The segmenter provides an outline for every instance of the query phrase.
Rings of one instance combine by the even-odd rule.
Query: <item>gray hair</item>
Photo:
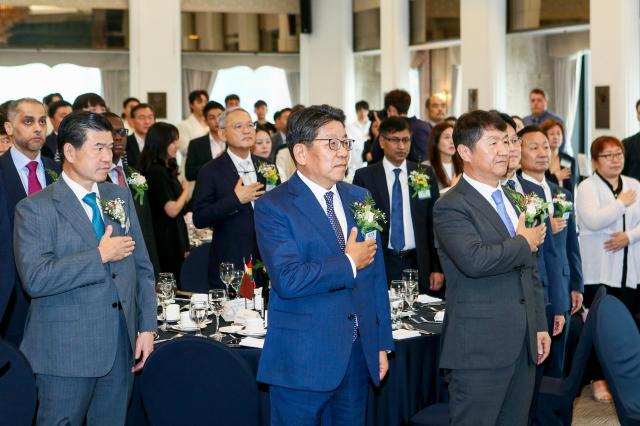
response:
[[[218,127],[223,130],[226,126],[226,122],[229,114],[236,111],[240,111],[244,112],[251,117],[249,113],[244,109],[240,107],[233,107],[226,110],[222,113],[218,119]]]

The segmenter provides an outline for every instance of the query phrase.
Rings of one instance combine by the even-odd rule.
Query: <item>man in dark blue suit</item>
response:
[[[380,141],[384,150],[384,157],[382,161],[356,171],[353,184],[368,189],[376,203],[388,219],[382,226],[382,242],[388,281],[402,279],[402,270],[410,268],[419,270],[419,287],[421,293],[438,292],[442,287],[444,279],[434,244],[433,225],[433,206],[439,196],[437,179],[431,167],[419,166],[415,163],[406,159],[411,147],[411,140],[408,122],[400,117],[390,117],[380,124]],[[431,183],[430,189],[424,193],[418,194],[409,184],[409,175],[415,170],[424,172]]]
[[[26,98],[13,101],[8,108],[5,129],[14,142],[14,146],[0,158],[0,174],[4,182],[10,229],[10,233],[7,239],[12,240],[15,207],[18,202],[24,198],[39,191],[54,182],[60,172],[58,163],[41,155],[41,150],[45,142],[46,126],[46,114],[43,105],[35,99]],[[21,342],[30,299],[25,293],[16,274],[12,291],[5,312],[0,324],[0,334],[7,340],[17,345]]]
[[[258,242],[273,288],[269,305],[269,329],[259,364],[258,380],[270,384],[271,425],[318,425],[327,409],[335,425],[364,425],[368,380],[378,385],[388,370],[387,352],[393,349],[387,289],[380,235],[374,240],[363,241],[351,210],[353,203],[365,200],[366,191],[343,182],[353,141],[347,138],[342,111],[326,105],[305,108],[293,113],[289,119],[287,132],[290,152],[298,170],[287,182],[258,200],[255,214]]]
[[[0,287],[0,321],[3,317],[10,298],[13,293],[16,278],[15,267],[12,244],[12,237],[7,198],[4,182],[0,175],[0,233],[3,237],[0,240],[0,274],[3,278]]]
[[[560,191],[560,187],[544,178],[549,166],[550,149],[547,137],[536,126],[527,126],[518,133],[522,140],[521,181],[525,192],[534,192],[546,201],[551,202],[547,229],[552,231],[543,247],[543,252],[555,251],[546,257],[547,273],[550,279],[548,283],[548,301],[553,306],[554,322],[552,348],[545,374],[557,377],[562,377],[570,315],[576,312],[582,305],[584,286],[582,278],[582,268],[574,219],[571,215],[568,220],[553,217],[554,208],[552,203],[553,195]]]
[[[253,203],[265,192],[266,180],[259,170],[261,163],[274,164],[251,155],[250,149],[255,144],[255,128],[248,112],[240,108],[232,108],[221,115],[218,120],[220,136],[227,141],[227,151],[201,168],[196,183],[193,200],[193,224],[199,228],[211,227],[214,231],[209,258],[209,283],[212,288],[220,288],[225,287],[219,277],[219,263],[224,262],[232,262],[237,268],[242,267],[243,259],[248,262],[250,258],[261,259],[255,235]]]

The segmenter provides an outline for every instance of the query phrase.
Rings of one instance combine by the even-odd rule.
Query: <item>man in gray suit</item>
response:
[[[39,404],[37,423],[45,425],[63,424],[80,425],[86,420],[91,425],[123,425],[125,421],[127,403],[133,380],[133,373],[140,370],[153,349],[153,334],[156,329],[156,305],[153,270],[144,243],[130,191],[104,181],[111,165],[113,140],[109,121],[100,114],[78,111],[66,116],[58,130],[59,150],[63,159],[63,171],[57,182],[38,193],[21,201],[16,207],[14,241],[16,263],[25,290],[32,298],[21,347],[36,375]],[[108,202],[123,209],[120,213],[104,206]]]
[[[523,214],[519,217],[516,209],[499,184],[499,180],[507,171],[509,142],[504,121],[496,114],[483,111],[475,111],[464,115],[457,121],[453,136],[457,151],[464,161],[464,173],[458,184],[439,199],[434,208],[434,228],[441,264],[447,280],[446,298],[447,302],[440,367],[444,369],[450,395],[450,416],[453,425],[526,425],[534,388],[535,368],[549,355],[550,339],[546,324],[542,286],[539,281],[535,253],[545,237],[545,224],[526,229]]]

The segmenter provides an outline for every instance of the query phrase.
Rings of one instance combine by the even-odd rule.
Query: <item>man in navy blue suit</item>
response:
[[[9,105],[7,113],[7,121],[4,125],[8,135],[13,139],[14,145],[10,150],[0,157],[0,173],[2,177],[7,198],[7,209],[9,217],[10,232],[6,238],[12,242],[15,206],[20,200],[39,191],[54,182],[60,171],[58,163],[41,155],[41,150],[45,142],[46,128],[46,114],[43,104],[36,100],[28,97],[14,101]],[[4,317],[0,319],[0,334],[7,340],[18,346],[22,339],[29,303],[29,299],[22,287],[14,266],[15,279],[13,283],[13,289],[8,300]],[[9,285],[11,281],[7,282],[3,280],[2,285]]]
[[[333,425],[364,425],[368,380],[378,385],[388,370],[387,352],[393,349],[387,289],[380,235],[376,235],[376,240],[363,241],[350,207],[355,202],[365,200],[366,190],[343,182],[353,141],[347,138],[343,111],[326,105],[303,108],[290,116],[287,130],[289,149],[298,171],[285,183],[256,201],[255,218],[257,239],[273,288],[269,305],[269,327],[259,366],[258,381],[270,384],[271,425],[318,425],[326,409]]]
[[[12,244],[11,231],[6,193],[4,183],[0,175],[0,233],[3,237],[0,240],[0,276],[3,277],[0,287],[0,320],[3,317],[10,298],[13,292],[16,278]]]

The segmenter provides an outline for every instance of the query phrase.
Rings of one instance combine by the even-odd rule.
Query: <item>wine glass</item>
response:
[[[398,292],[389,290],[389,296],[390,310],[392,322],[392,328],[398,329],[397,323],[399,311],[401,307],[403,302],[403,298],[399,297]]]
[[[222,341],[222,335],[219,330],[219,317],[223,314],[224,310],[227,300],[227,292],[223,289],[213,289],[209,291],[209,302],[212,310],[216,318],[216,324],[215,333],[211,336],[214,340],[218,341]]]
[[[404,269],[402,272],[402,280],[406,282],[415,282],[417,285],[418,279],[418,270],[416,269]]]
[[[238,298],[239,296],[239,290],[242,283],[242,280],[244,276],[244,270],[234,270],[232,274],[231,286],[234,291],[234,297],[232,298]],[[231,299],[231,296],[228,297]]]
[[[192,302],[190,308],[190,315],[192,319],[196,322],[196,336],[203,336],[201,332],[201,322],[205,320],[207,315],[207,303],[201,300],[197,300]]]
[[[400,280],[392,280],[390,285],[389,292],[389,297],[392,302],[392,309],[395,309],[396,324],[396,328],[401,328],[400,313],[402,309],[404,302],[404,294],[406,290],[405,286],[404,281]]]
[[[228,292],[233,276],[233,272],[235,268],[234,264],[230,262],[224,262],[220,263],[220,277],[223,282],[226,286]]]
[[[167,330],[166,307],[171,302],[172,296],[172,290],[173,290],[171,282],[165,279],[159,280],[156,286],[157,295],[162,307],[163,322],[160,328],[163,332]]]
[[[415,285],[409,284],[413,282],[407,281],[409,282],[405,282],[406,286],[404,296],[404,298],[409,307],[408,313],[410,318],[415,312],[413,309],[413,306],[417,298],[419,293],[417,283]]]

